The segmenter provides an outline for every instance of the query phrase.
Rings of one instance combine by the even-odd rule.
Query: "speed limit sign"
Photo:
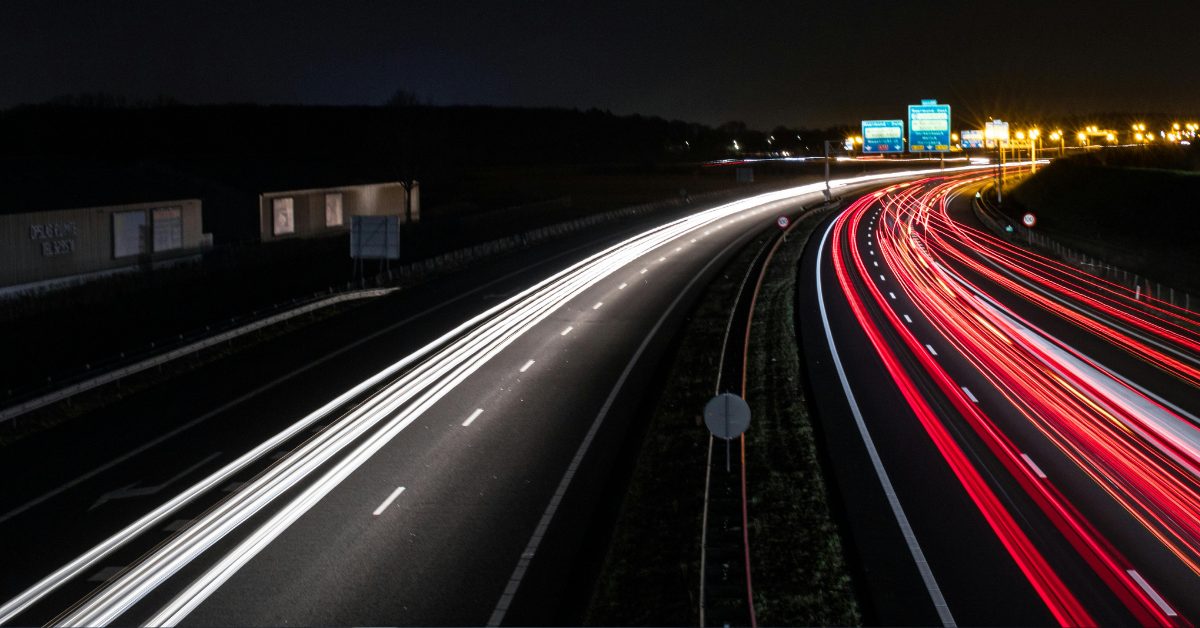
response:
[[[785,229],[789,226],[790,222],[788,216],[781,216],[777,218],[776,224],[781,228]]]
[[[1026,212],[1022,217],[1022,223],[1025,227],[1030,228],[1034,227],[1036,224],[1036,218],[1033,213]]]

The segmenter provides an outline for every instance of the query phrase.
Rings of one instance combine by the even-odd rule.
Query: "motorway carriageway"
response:
[[[700,211],[640,233],[532,282],[344,392],[292,391],[324,396],[327,401],[248,451],[194,451],[185,440],[177,451],[200,460],[145,490],[154,506],[107,529],[87,530],[102,540],[62,566],[28,574],[28,584],[0,608],[0,622],[69,625],[390,624],[474,624],[552,620],[536,614],[546,599],[521,600],[562,585],[590,510],[591,491],[599,487],[612,456],[658,360],[642,357],[661,355],[694,297],[728,257],[778,216],[818,200],[823,184],[814,184],[766,194]],[[86,498],[80,518],[142,489],[137,483]],[[919,173],[892,173],[834,181],[835,188],[877,186],[877,181],[909,179]],[[192,485],[166,501],[152,495],[181,478]],[[274,417],[278,410],[259,402],[255,411]],[[71,541],[31,538],[30,545]]]
[[[801,327],[837,485],[842,489],[871,605],[884,621],[947,624],[1188,625],[1200,611],[1200,316],[1169,303],[1137,296],[1133,291],[996,238],[980,228],[970,209],[971,197],[988,182],[986,175],[964,174],[900,184],[861,198],[815,233],[803,267],[812,283],[802,289],[800,314],[822,322]],[[855,512],[888,512],[889,525],[870,527],[856,520]]]

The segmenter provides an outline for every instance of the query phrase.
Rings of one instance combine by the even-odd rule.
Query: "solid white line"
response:
[[[377,338],[454,303],[537,266],[574,252],[589,245],[581,245],[483,284],[354,341],[329,354],[310,362],[216,408],[70,481],[0,516],[0,523],[18,515],[95,476],[158,445],[163,442],[209,419],[305,372]],[[246,459],[246,465],[254,459]],[[231,470],[230,475],[240,469]]]
[[[591,308],[594,310],[598,310],[603,304],[603,302],[598,302]]]
[[[909,315],[905,314],[904,313],[903,317],[906,322],[911,324],[913,322]]]
[[[405,487],[401,486],[395,489],[374,511],[372,516],[378,516],[386,510],[392,503],[405,489]]]
[[[822,320],[834,365],[860,434],[891,509],[943,626],[950,627],[956,625],[950,610],[917,539],[883,464],[849,384],[833,338],[824,299],[820,261],[834,223],[830,222],[818,248],[816,287]]]
[[[561,336],[565,336],[569,334],[573,329],[573,326],[567,326],[560,334]]]
[[[1034,472],[1038,477],[1042,479],[1046,479],[1048,477],[1046,475],[1040,468],[1032,459],[1028,454],[1022,452],[1021,456],[1026,463]]]
[[[936,350],[929,344],[925,345],[927,349],[933,356],[937,356],[938,354]]]
[[[482,414],[483,410],[482,408],[477,408],[462,424],[463,427],[466,427],[470,425]]]
[[[522,366],[519,370],[519,372],[523,373],[527,371],[535,362],[535,360],[530,359],[529,361]]]
[[[1178,614],[1148,583],[1136,570],[1131,569],[1126,571],[1135,581],[1155,602],[1166,615],[1174,617]]]
[[[830,222],[817,249],[817,305],[821,305],[821,317],[834,366],[854,418],[854,425],[858,425],[858,432],[862,437],[873,467],[882,487],[901,533],[923,581],[943,626],[955,626],[954,618],[937,582],[918,541],[894,487],[872,438],[850,385],[846,380],[846,369],[842,367],[837,346],[833,339],[833,331],[829,331],[829,315],[824,304],[824,291],[821,278],[821,260],[824,255],[824,248],[835,223]]]
[[[665,322],[699,279],[732,248],[742,241],[735,239],[696,273],[678,294],[646,336],[629,361],[593,422],[566,471],[523,552],[520,557],[507,585],[488,621],[487,626],[498,626],[502,623],[527,570],[574,476],[602,423],[637,362]]]
[[[966,386],[962,386],[961,388],[969,399],[974,403],[978,403],[978,400],[973,394]]]
[[[619,291],[620,290],[622,290],[627,287],[627,283],[623,283],[618,286]]]

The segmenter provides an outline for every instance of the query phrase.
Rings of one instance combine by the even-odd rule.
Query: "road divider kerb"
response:
[[[164,364],[287,320],[344,302],[384,296],[396,290],[395,288],[354,291],[333,296],[273,315],[234,329],[219,333],[172,350],[102,374],[10,407],[0,410],[0,423],[14,419],[24,414],[82,393]]]

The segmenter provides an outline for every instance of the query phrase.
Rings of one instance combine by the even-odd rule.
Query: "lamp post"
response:
[[[1031,161],[1031,174],[1036,172],[1037,155],[1036,157],[1037,144],[1040,143],[1040,129],[1034,128],[1029,130]]]

